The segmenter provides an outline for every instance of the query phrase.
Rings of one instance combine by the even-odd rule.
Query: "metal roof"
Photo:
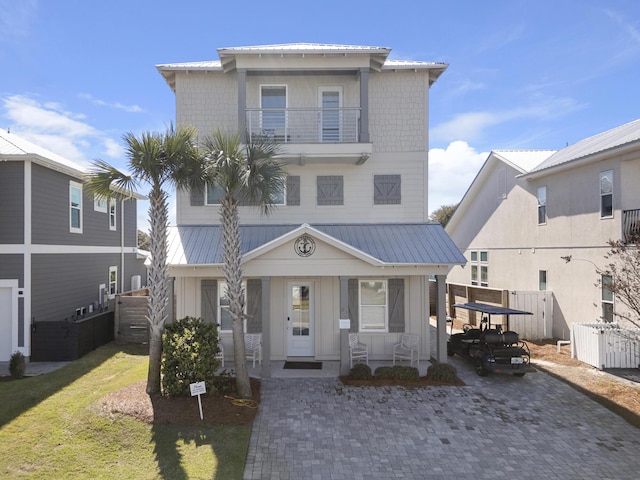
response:
[[[637,142],[640,140],[640,119],[639,119],[623,125],[595,135],[582,140],[559,151],[538,166],[530,172],[535,173],[561,165],[588,157],[593,155]]]
[[[336,241],[347,249],[352,249],[385,264],[407,265],[440,265],[463,264],[467,261],[439,223],[424,223],[420,224],[345,224],[277,225],[240,225],[242,256],[246,255],[304,227],[308,227],[312,235],[314,230]],[[168,265],[221,265],[223,261],[223,250],[220,225],[183,225],[169,228],[168,243]]]
[[[227,53],[236,54],[279,53],[318,53],[322,54],[331,53],[377,53],[388,54],[391,50],[390,48],[377,46],[365,46],[315,43],[289,43],[287,44],[281,44],[229,47],[225,47],[217,49],[220,55]]]
[[[556,150],[495,150],[491,152],[498,158],[504,162],[509,164],[523,173],[529,172],[535,168],[541,163],[557,152]]]
[[[487,304],[476,302],[468,302],[470,303],[458,304],[454,304],[453,307],[460,308],[483,313],[498,315],[532,315],[532,313],[525,311],[517,310],[505,307]]]
[[[12,157],[16,159],[22,159],[26,157],[38,163],[53,169],[61,170],[70,175],[81,179],[88,171],[85,167],[26,140],[12,133],[6,132],[3,129],[0,133],[0,157]]]

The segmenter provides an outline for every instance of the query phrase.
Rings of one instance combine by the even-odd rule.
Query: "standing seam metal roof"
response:
[[[308,226],[371,257],[387,264],[432,265],[463,264],[467,261],[439,223],[426,223],[422,224],[312,224]],[[168,247],[168,264],[173,265],[200,265],[223,264],[222,242],[220,226],[184,225],[169,228]],[[244,225],[240,226],[241,244],[241,254],[245,255],[301,227],[301,225]]]

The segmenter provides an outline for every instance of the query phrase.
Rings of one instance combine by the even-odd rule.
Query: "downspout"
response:
[[[124,243],[125,239],[124,230],[124,209],[125,211],[124,205],[125,199],[122,199],[121,202],[121,273],[120,278],[121,282],[120,293],[124,292],[125,265],[125,253],[124,249],[125,247]]]

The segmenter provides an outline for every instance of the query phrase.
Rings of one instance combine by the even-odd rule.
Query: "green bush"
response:
[[[217,325],[210,323],[204,323],[201,318],[187,317],[167,325],[163,337],[162,384],[164,394],[174,396],[190,396],[190,383],[205,381],[209,390],[213,386],[212,379],[221,362],[215,357],[220,352]]]
[[[349,374],[349,378],[353,380],[369,380],[372,378],[372,374],[371,369],[368,365],[364,364],[357,364],[353,366]]]
[[[429,380],[446,383],[454,383],[459,382],[459,377],[458,377],[456,368],[454,366],[444,363],[438,363],[427,368],[426,378]]]
[[[26,369],[26,363],[24,355],[19,351],[17,351],[12,354],[10,358],[9,369],[11,377],[15,379],[19,379],[24,377]]]
[[[379,367],[375,370],[374,375],[377,378],[392,380],[407,381],[415,381],[419,380],[419,370],[415,367],[395,365],[397,366],[387,366]]]

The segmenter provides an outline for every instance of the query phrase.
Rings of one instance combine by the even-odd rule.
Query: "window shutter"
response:
[[[287,176],[286,181],[286,205],[291,206],[300,206],[300,176]]]
[[[262,333],[262,319],[261,315],[262,305],[262,283],[260,279],[249,279],[247,282],[247,303],[248,301],[247,310],[247,333]]]
[[[192,189],[190,192],[190,205],[193,206],[204,206],[204,190],[200,189]]]
[[[374,175],[374,204],[378,205],[387,204],[401,204],[401,175]]]
[[[350,321],[350,332],[355,333],[359,332],[359,302],[358,304],[359,297],[358,292],[359,284],[358,279],[352,278],[348,280],[348,308]]]
[[[343,176],[317,176],[317,205],[344,205],[343,184]]]
[[[401,333],[405,332],[404,297],[404,279],[389,279],[388,283],[389,293],[389,333]]]
[[[205,323],[217,323],[217,280],[201,280],[201,317]]]

